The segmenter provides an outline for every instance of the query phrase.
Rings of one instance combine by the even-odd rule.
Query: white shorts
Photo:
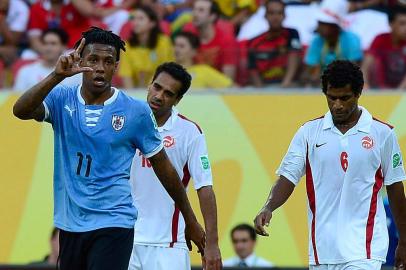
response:
[[[314,265],[310,265],[309,270],[381,270],[382,262],[382,261],[375,260],[371,259],[366,259],[362,260],[358,260],[340,264],[328,264]]]
[[[131,256],[129,264],[129,270],[191,270],[190,262],[189,251],[185,249],[177,248],[161,247],[153,246],[149,246],[134,244],[133,250]]]

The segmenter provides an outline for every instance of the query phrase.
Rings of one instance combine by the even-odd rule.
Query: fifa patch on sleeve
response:
[[[203,170],[209,170],[210,168],[210,163],[208,157],[209,156],[200,156],[201,165]]]
[[[393,156],[392,161],[393,169],[394,169],[398,167],[402,166],[402,157],[400,153],[395,153]]]
[[[154,125],[154,128],[157,129],[158,129],[158,126],[155,118],[153,112],[151,112],[150,115],[152,121]]]

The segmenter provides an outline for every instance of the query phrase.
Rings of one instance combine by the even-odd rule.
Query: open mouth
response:
[[[101,86],[104,85],[105,81],[106,80],[102,77],[95,77],[93,81],[95,82],[93,83],[97,86]]]
[[[161,106],[161,104],[155,102],[151,102],[150,104],[151,108],[155,109],[159,109]]]

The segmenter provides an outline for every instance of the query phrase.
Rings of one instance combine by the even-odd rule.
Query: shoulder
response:
[[[178,123],[182,125],[182,127],[189,130],[189,132],[199,135],[203,134],[203,132],[199,125],[195,122],[191,120],[185,116],[179,113],[178,116]]]
[[[238,260],[237,257],[230,257],[232,258],[225,259],[223,262],[223,266],[228,267],[236,266]]]
[[[266,37],[268,34],[268,32],[264,32],[266,33],[263,33],[253,38],[248,41],[248,47],[254,46],[258,43],[262,42]]]
[[[123,105],[124,106],[136,114],[140,115],[141,114],[150,114],[151,111],[146,101],[141,100],[137,98],[130,96],[124,92],[125,91],[120,90],[118,98]]]
[[[292,37],[298,37],[299,35],[298,31],[296,29],[290,28],[285,28],[285,31]]]
[[[360,39],[358,35],[350,31],[346,31],[344,30],[342,31],[341,32],[341,37],[346,41],[359,41]]]
[[[164,46],[171,45],[171,41],[169,37],[164,34],[160,34],[158,38],[158,45]]]
[[[385,139],[393,132],[394,128],[392,125],[374,117],[372,117],[372,122],[371,127],[381,138]]]
[[[263,258],[259,257],[258,256],[256,262],[255,266],[258,267],[272,267],[274,264],[267,260]]]
[[[375,37],[371,46],[384,45],[388,43],[388,42],[391,43],[391,34],[389,33],[384,33],[380,34]]]
[[[320,116],[316,118],[314,118],[305,122],[302,126],[303,127],[307,129],[311,129],[323,123],[324,119],[325,116],[323,115],[324,116]]]
[[[322,46],[324,44],[324,40],[319,34],[315,34],[310,44],[310,46]]]

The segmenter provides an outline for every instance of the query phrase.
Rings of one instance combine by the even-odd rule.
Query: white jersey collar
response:
[[[114,102],[117,98],[119,91],[119,90],[114,87],[111,87],[114,91],[113,95],[108,99],[105,102],[104,100],[104,105],[108,105]],[[81,83],[77,88],[77,95],[79,102],[83,104],[84,105],[86,105],[84,100],[81,94],[81,90],[82,86]]]
[[[158,131],[161,132],[165,131],[164,130],[168,131],[172,129],[178,117],[177,117],[179,113],[177,109],[174,107],[172,107],[171,115],[168,120],[167,120],[163,126],[159,127],[158,126]]]
[[[360,110],[361,108],[362,113],[360,118],[355,126],[357,130],[362,132],[369,133],[373,119],[371,114],[363,107],[359,106]],[[323,130],[328,129],[334,127],[332,116],[330,111],[328,111],[325,115],[323,121]]]

